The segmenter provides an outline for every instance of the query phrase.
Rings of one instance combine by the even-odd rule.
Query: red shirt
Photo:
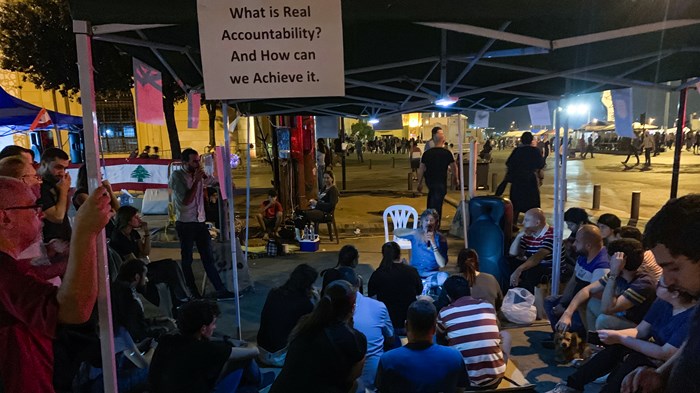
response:
[[[275,218],[277,213],[279,212],[283,212],[283,209],[281,205],[278,201],[276,201],[272,203],[268,200],[264,201],[263,200],[262,207],[264,208],[264,212],[263,214],[264,218],[269,219]]]
[[[58,316],[57,288],[34,275],[28,261],[17,261],[4,253],[0,253],[0,371],[5,392],[41,393],[54,392],[52,380],[54,358],[52,340],[56,331]]]

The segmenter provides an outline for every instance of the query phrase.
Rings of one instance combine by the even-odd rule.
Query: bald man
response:
[[[37,197],[30,187],[20,180],[7,177],[0,177],[0,268],[0,349],[0,373],[5,392],[53,392],[53,342],[58,324],[80,324],[88,320],[95,304],[98,288],[96,259],[96,241],[98,233],[103,229],[111,214],[109,203],[110,199],[104,188],[97,189],[88,199],[76,216],[70,248],[69,260],[62,286],[58,288],[36,276],[28,261],[20,258],[21,253],[41,236],[42,224],[41,207],[36,204]]]
[[[510,264],[513,272],[510,278],[510,285],[514,287],[522,287],[534,294],[534,287],[542,282],[551,274],[554,236],[553,227],[548,226],[543,211],[538,208],[532,208],[526,212],[523,222],[523,228],[516,236],[512,243],[509,251],[511,256]]]
[[[569,305],[576,294],[583,288],[605,276],[610,270],[610,264],[607,250],[603,245],[603,240],[599,227],[589,224],[585,224],[580,227],[576,234],[573,245],[577,255],[575,273],[568,282],[561,296],[555,295],[548,297],[545,301],[545,310],[553,330],[559,319]],[[571,330],[583,334],[586,328],[581,317],[585,311],[585,307],[573,313]]]

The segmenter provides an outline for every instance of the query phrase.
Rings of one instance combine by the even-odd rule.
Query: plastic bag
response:
[[[511,322],[517,324],[531,324],[535,321],[537,313],[536,307],[534,306],[535,300],[535,296],[527,290],[523,288],[511,288],[505,296],[501,310],[506,319]]]

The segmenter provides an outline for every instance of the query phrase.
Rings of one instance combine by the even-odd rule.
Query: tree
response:
[[[76,41],[72,29],[68,0],[23,0],[0,3],[0,65],[3,69],[23,73],[24,80],[30,81],[43,90],[57,90],[64,96],[76,96],[79,92],[79,80],[77,62]],[[112,44],[93,40],[93,59],[95,87],[97,94],[107,96],[116,92],[129,92],[133,84],[132,58]],[[184,92],[177,85],[158,64],[150,64],[162,71],[163,79],[164,109],[173,158],[180,158],[180,146],[174,116],[174,103],[184,98]]]
[[[138,182],[144,182],[144,179],[151,177],[150,173],[141,165],[138,165],[136,168],[130,175],[132,178],[136,178]]]
[[[367,140],[373,140],[375,132],[372,127],[362,120],[361,120],[351,126],[351,135],[354,137],[358,135],[360,139]]]

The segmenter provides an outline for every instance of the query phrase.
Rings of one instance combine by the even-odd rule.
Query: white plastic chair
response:
[[[407,228],[409,220],[412,216],[413,220],[413,229],[418,228],[419,215],[414,207],[406,205],[393,205],[384,210],[383,217],[385,236],[385,242],[389,242],[389,232],[388,217],[391,217],[394,229],[403,228]],[[391,241],[397,242],[401,249],[411,249],[411,243],[409,240],[398,238],[395,235]]]

